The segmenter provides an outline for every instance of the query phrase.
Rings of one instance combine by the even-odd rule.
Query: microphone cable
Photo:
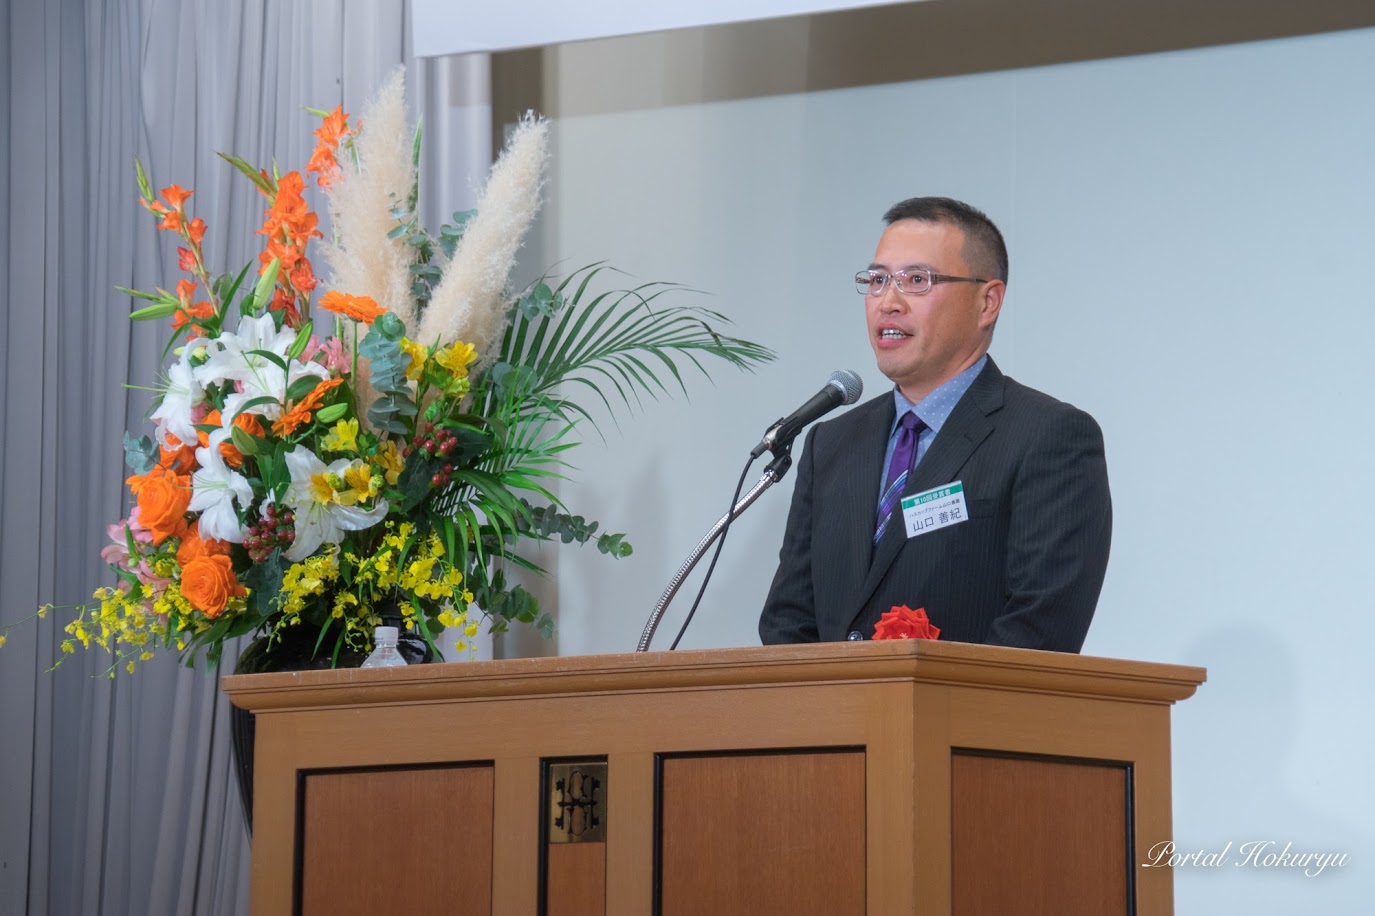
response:
[[[729,504],[726,516],[727,521],[722,530],[710,563],[707,569],[694,601],[682,625],[669,648],[669,652],[675,650],[697,611],[720,555],[734,519],[734,511],[745,481],[751,467],[757,458],[752,454],[747,460]]]

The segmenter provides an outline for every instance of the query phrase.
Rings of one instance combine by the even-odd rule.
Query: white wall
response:
[[[563,489],[570,506],[631,535],[636,555],[618,563],[589,551],[555,550],[560,654],[629,651],[662,586],[704,530],[723,512],[748,449],[767,425],[812,393],[836,366],[861,370],[871,395],[883,389],[863,334],[862,304],[848,277],[870,259],[886,206],[909,195],[948,194],[982,206],[1005,230],[1011,251],[1011,282],[993,353],[1006,373],[1093,412],[1105,429],[1116,514],[1113,560],[1085,653],[1208,666],[1209,683],[1175,711],[1175,840],[1186,849],[1265,839],[1351,854],[1351,864],[1313,879],[1278,870],[1178,869],[1178,913],[1367,913],[1372,881],[1370,676],[1366,662],[1375,633],[1367,557],[1371,552],[1372,361],[1365,354],[1375,336],[1370,270],[1375,244],[1375,30],[862,88],[564,117],[556,125],[555,169],[543,239],[531,252],[572,266],[606,257],[643,278],[681,281],[708,293],[701,301],[732,316],[741,335],[774,346],[781,358],[754,376],[718,369],[716,386],[695,384],[691,401],[663,402],[574,453],[579,483]],[[749,645],[774,565],[790,494],[791,476],[737,524],[686,646]],[[553,52],[551,80],[575,91],[573,61]],[[680,596],[655,646],[664,648],[690,602]]]

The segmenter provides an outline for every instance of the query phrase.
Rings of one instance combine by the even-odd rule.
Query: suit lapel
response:
[[[1002,406],[1004,378],[991,358],[950,415],[904,487],[903,495],[907,496],[953,481],[972,453],[995,428],[990,416]],[[859,615],[908,540],[899,507],[880,541],[873,549],[873,559],[857,592],[859,600],[854,607],[854,617]]]
[[[859,588],[870,565],[873,551],[872,544],[884,453],[895,413],[891,391],[870,409],[852,440],[839,446],[844,449],[849,469],[842,479],[850,479],[854,496],[838,501],[834,526],[834,544],[843,545],[847,553],[834,567],[838,580],[834,597],[842,602]]]

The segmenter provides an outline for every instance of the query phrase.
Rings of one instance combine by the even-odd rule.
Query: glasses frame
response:
[[[960,282],[985,283],[990,281],[983,278],[965,277],[940,274],[928,268],[913,268],[901,269],[893,274],[869,269],[857,272],[854,277],[858,294],[876,297],[883,294],[890,280],[895,280],[894,287],[901,293],[907,295],[927,295],[937,283]],[[920,290],[911,290],[904,288],[903,284],[915,276],[923,276],[927,282],[925,288]],[[872,288],[876,279],[878,283],[877,289]]]

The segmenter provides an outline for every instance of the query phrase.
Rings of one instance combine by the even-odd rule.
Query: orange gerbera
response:
[[[331,390],[344,383],[342,378],[332,378],[320,382],[298,403],[285,413],[272,425],[272,432],[279,437],[289,435],[302,425],[310,421],[312,413],[321,406],[325,395]]]
[[[380,307],[372,298],[365,296],[354,296],[338,291],[330,291],[319,300],[319,307],[327,311],[338,313],[356,321],[371,325],[376,318],[385,313],[386,309]]]

